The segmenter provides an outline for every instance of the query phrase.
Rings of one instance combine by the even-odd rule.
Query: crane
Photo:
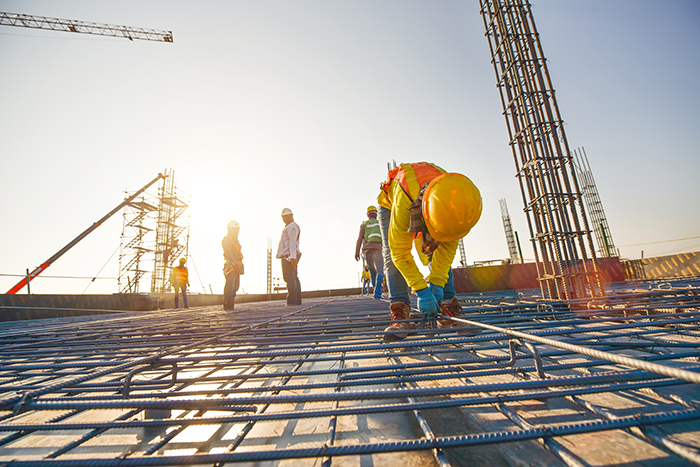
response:
[[[126,38],[132,41],[135,39],[166,42],[173,43],[173,35],[171,31],[139,28],[133,27],[55,18],[14,13],[0,12],[0,25],[23,27],[41,29],[87,34]]]
[[[101,219],[94,223],[59,251],[35,269],[8,291],[7,294],[15,294],[36,277],[45,270],[55,261],[74,246],[126,205],[130,204],[139,195],[148,189],[152,185],[159,180],[166,177],[160,173],[152,180],[137,192],[130,196]]]

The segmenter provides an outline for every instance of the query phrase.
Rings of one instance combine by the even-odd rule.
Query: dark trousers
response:
[[[224,302],[224,310],[234,309],[234,303],[236,295],[240,285],[240,274],[231,273],[225,276],[226,281],[223,294]]]
[[[283,278],[287,285],[287,305],[301,305],[302,302],[301,297],[301,288],[297,273],[297,267],[286,259],[281,259],[282,265]]]
[[[179,308],[179,297],[180,289],[182,292],[184,303],[185,308],[189,308],[188,304],[187,289],[187,285],[185,284],[176,284],[175,286],[174,284],[175,295],[174,300],[175,298],[175,308]]]

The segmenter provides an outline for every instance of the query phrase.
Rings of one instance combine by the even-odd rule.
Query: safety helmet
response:
[[[179,264],[182,264],[186,262],[186,259],[184,258],[180,258],[179,262],[181,263]]]
[[[377,212],[377,208],[374,206],[372,205],[367,208],[367,214],[369,214],[371,212]]]
[[[282,211],[281,215],[284,216],[288,215],[292,215],[293,214],[291,210],[292,209],[286,208],[285,207]]]
[[[240,227],[238,222],[234,220],[233,220],[229,222],[227,226],[228,229],[239,229]]]
[[[444,242],[457,240],[465,236],[470,231],[480,218],[482,210],[482,202],[479,190],[470,179],[460,173],[445,173],[433,180],[427,188],[423,196],[422,211],[425,223],[431,236],[437,241]]]

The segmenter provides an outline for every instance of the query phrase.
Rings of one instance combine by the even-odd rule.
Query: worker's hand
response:
[[[298,262],[298,259],[296,258],[290,258],[289,260],[292,265],[296,267]]]
[[[429,284],[429,288],[435,297],[436,301],[439,303],[443,301],[444,297],[444,288],[440,286],[433,284]]]
[[[360,258],[359,254],[356,254],[355,256],[355,260],[358,261],[360,260]]]
[[[419,311],[425,314],[429,318],[433,318],[437,317],[438,313],[438,303],[433,293],[427,286],[426,288],[416,291],[418,298],[418,305]]]

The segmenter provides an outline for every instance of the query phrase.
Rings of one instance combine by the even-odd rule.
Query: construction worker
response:
[[[175,308],[179,308],[179,295],[181,289],[183,298],[185,308],[189,308],[187,293],[187,287],[189,286],[188,273],[187,267],[185,266],[186,260],[185,258],[180,258],[178,266],[174,267],[172,272],[171,281],[175,294]]]
[[[411,317],[409,294],[411,289],[417,294],[419,311],[431,321],[437,318],[440,303],[444,302],[449,312],[457,315],[462,310],[455,296],[451,268],[458,246],[458,241],[467,234],[480,218],[482,206],[479,190],[466,176],[456,173],[450,173],[431,163],[422,162],[400,165],[388,173],[388,178],[381,186],[381,191],[377,199],[380,206],[378,215],[383,243],[384,268],[388,284],[391,306],[392,324],[385,329],[384,340],[404,339],[417,324],[408,321]],[[411,251],[414,244],[422,263],[430,268],[430,274],[425,279],[414,261]],[[439,321],[438,327],[451,327],[453,323],[449,321]]]
[[[226,311],[233,311],[236,294],[240,284],[240,277],[244,272],[240,242],[238,238],[240,229],[240,225],[237,221],[233,220],[227,224],[227,235],[223,238],[222,243],[223,253],[225,261],[224,268],[224,273],[226,280],[223,295],[223,309]]]
[[[360,258],[360,249],[370,272],[372,286],[374,287],[374,299],[382,299],[382,286],[384,275],[382,253],[382,238],[378,220],[377,219],[377,208],[374,206],[368,206],[366,214],[368,219],[361,224],[356,246],[355,258],[358,262]]]
[[[292,211],[288,208],[284,208],[282,212],[282,219],[285,224],[280,240],[276,257],[281,259],[282,266],[283,278],[287,285],[286,306],[301,305],[302,302],[300,282],[298,278],[298,262],[301,256],[299,248],[300,228],[294,221]]]
[[[370,292],[371,276],[370,271],[367,265],[364,265],[363,270],[361,277],[362,281],[362,295],[369,294]]]

